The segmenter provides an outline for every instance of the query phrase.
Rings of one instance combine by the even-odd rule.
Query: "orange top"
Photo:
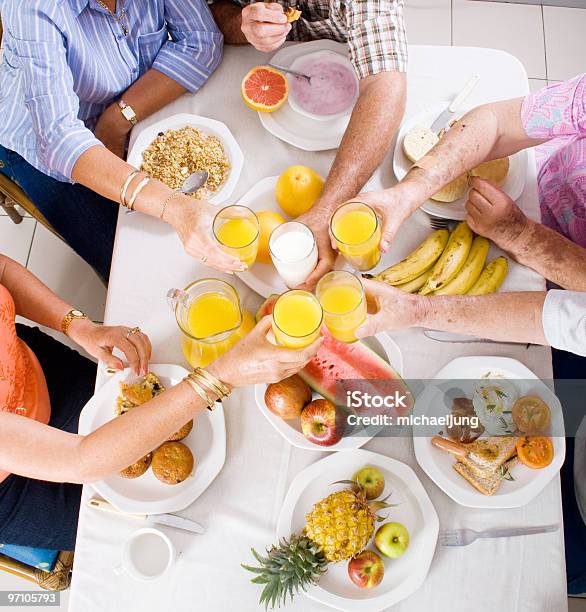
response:
[[[0,283],[0,411],[15,413],[34,419],[48,425],[50,414],[50,401],[46,381],[39,362],[29,347],[17,337],[15,325],[15,304],[10,292]],[[0,483],[10,474],[0,468]],[[0,280],[2,276],[2,266],[0,266]]]

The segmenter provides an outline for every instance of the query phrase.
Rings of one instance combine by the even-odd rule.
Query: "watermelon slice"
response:
[[[323,329],[324,341],[317,353],[305,368],[299,372],[300,377],[315,391],[325,398],[335,403],[345,405],[346,392],[356,390],[382,396],[391,395],[396,391],[410,398],[411,394],[406,384],[393,367],[365,344],[359,341],[351,344],[339,342],[325,329]],[[257,323],[262,317],[271,313],[278,295],[272,295],[263,302],[256,315]],[[398,414],[404,414],[407,410],[396,409]]]

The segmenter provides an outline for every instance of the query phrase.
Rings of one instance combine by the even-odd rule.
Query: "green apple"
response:
[[[364,489],[367,499],[370,500],[377,498],[383,493],[385,485],[385,480],[383,474],[378,468],[371,466],[365,466],[353,475],[352,480],[360,485]]]
[[[410,538],[407,528],[403,525],[397,522],[391,522],[383,525],[377,530],[375,537],[375,544],[378,550],[387,557],[396,559],[402,556],[408,547]]]

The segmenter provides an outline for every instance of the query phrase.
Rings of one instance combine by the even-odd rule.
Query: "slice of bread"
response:
[[[484,495],[491,496],[498,490],[506,474],[517,462],[517,458],[513,457],[499,466],[496,470],[482,477],[471,471],[467,465],[459,461],[453,464],[453,468],[475,488]]]
[[[516,453],[516,444],[517,438],[510,436],[492,436],[494,437],[480,438],[467,445],[469,452],[467,456],[460,459],[460,462],[466,466],[468,470],[479,478],[488,478]]]
[[[429,151],[439,140],[438,136],[427,127],[419,126],[414,126],[408,131],[403,140],[403,150],[407,158],[412,162],[416,162],[427,154]]]
[[[489,161],[482,163],[478,166],[470,171],[471,176],[477,176],[486,180],[499,187],[505,182],[509,171],[510,163],[509,158],[505,157]]]
[[[463,174],[446,185],[438,192],[431,197],[432,200],[444,203],[451,203],[461,198],[466,194],[468,187],[468,178],[467,174]]]

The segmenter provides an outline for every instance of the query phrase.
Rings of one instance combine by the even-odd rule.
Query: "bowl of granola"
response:
[[[208,171],[208,179],[205,185],[192,196],[207,200],[215,204],[223,203],[230,197],[238,181],[243,165],[243,154],[232,134],[224,123],[196,115],[181,113],[155,123],[142,129],[135,139],[131,139],[131,145],[127,159],[128,163],[167,185],[173,189],[179,189],[188,176],[197,171]]]

